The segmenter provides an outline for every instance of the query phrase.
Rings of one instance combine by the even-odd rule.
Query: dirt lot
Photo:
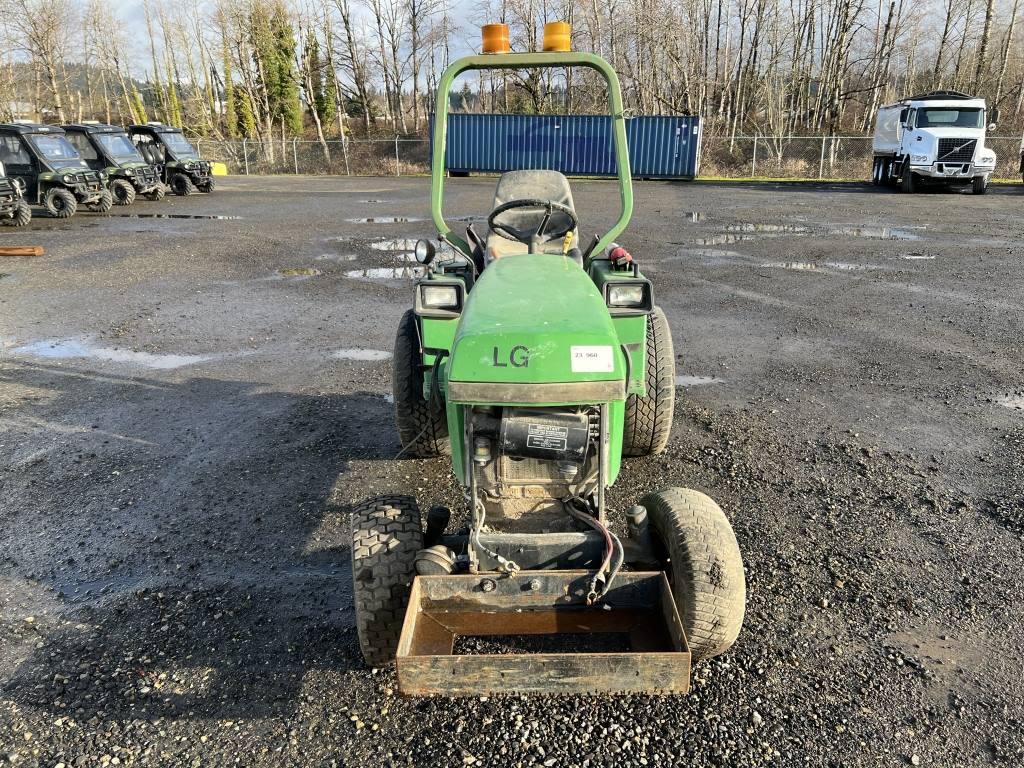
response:
[[[1024,244],[1024,195],[1018,187],[1000,187],[984,197],[877,192],[868,187],[639,183],[634,223],[624,240],[652,278],[677,342],[680,405],[668,454],[628,463],[611,499],[619,510],[656,485],[689,485],[715,496],[733,521],[747,564],[749,600],[745,629],[731,654],[696,665],[693,694],[678,698],[404,700],[390,671],[366,669],[359,657],[350,602],[347,513],[352,503],[382,492],[415,492],[423,504],[457,501],[445,462],[396,459],[387,355],[398,318],[412,300],[404,239],[430,234],[425,179],[227,179],[218,192],[58,222],[39,217],[28,230],[0,233],[3,244],[43,244],[45,258],[0,259],[0,761],[22,766],[166,765],[375,766],[830,765],[1019,765],[1024,759],[1024,589],[1020,575],[1024,552]],[[574,188],[586,231],[612,218],[618,196],[608,183],[579,182]],[[484,214],[494,180],[454,182],[449,212],[459,216]],[[383,215],[410,221],[359,222]]]

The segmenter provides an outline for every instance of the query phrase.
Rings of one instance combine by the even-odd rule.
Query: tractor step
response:
[[[688,692],[691,661],[686,639],[667,580],[662,572],[620,572],[602,603],[587,607],[585,600],[592,571],[521,571],[513,576],[496,574],[419,576],[414,580],[397,653],[397,673],[400,692],[412,696],[469,696],[489,694],[682,693]],[[519,642],[536,645],[539,639],[543,647],[554,643],[572,647],[555,651],[547,646],[538,652],[509,650]],[[617,640],[621,647],[608,651],[608,642]],[[473,646],[481,646],[493,652],[473,653]],[[583,650],[580,645],[598,646],[600,650]]]

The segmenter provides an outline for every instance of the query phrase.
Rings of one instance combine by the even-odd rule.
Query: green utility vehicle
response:
[[[630,221],[633,200],[622,103],[616,72],[596,54],[561,52],[474,55],[451,64],[440,80],[434,129],[431,208],[443,249],[421,240],[415,252],[426,273],[415,287],[413,307],[400,320],[394,349],[392,379],[398,431],[405,455],[421,458],[448,455],[467,504],[453,526],[451,509],[433,507],[423,527],[417,498],[396,494],[367,501],[353,511],[352,557],[356,623],[362,654],[371,666],[396,661],[400,690],[409,695],[477,695],[485,693],[686,692],[692,660],[718,655],[731,647],[741,628],[746,588],[740,551],[728,519],[711,498],[696,490],[662,487],[616,509],[607,496],[627,457],[649,456],[665,450],[674,416],[675,359],[668,321],[654,301],[653,287],[627,251],[614,243]],[[453,233],[442,212],[448,95],[458,74],[483,69],[514,70],[586,67],[606,80],[622,213],[614,225],[579,248],[586,213],[576,207],[568,180],[555,170],[515,170],[499,177],[486,232]],[[644,462],[633,470],[657,483],[658,465]],[[570,643],[555,653],[549,643]]]
[[[164,198],[166,190],[160,176],[161,170],[159,166],[147,162],[129,138],[124,129],[118,126],[96,123],[63,125],[68,139],[76,148],[89,167],[107,174],[109,186],[115,205],[124,206],[131,205],[139,193],[156,202]]]
[[[32,215],[30,207],[24,198],[22,183],[17,179],[8,178],[4,166],[0,162],[0,220],[6,225],[18,227],[26,226],[31,220]]]
[[[215,189],[210,162],[201,159],[195,147],[189,142],[180,129],[157,122],[129,126],[128,132],[132,140],[149,163],[162,167],[162,180],[176,195],[183,196],[191,195],[195,190],[209,194]]]
[[[114,203],[106,184],[106,172],[90,169],[73,145],[68,141],[62,128],[55,126],[27,123],[0,124],[0,160],[10,177],[18,180],[22,185],[26,201],[44,206],[50,215],[57,218],[69,218],[81,204],[95,212],[108,212]]]

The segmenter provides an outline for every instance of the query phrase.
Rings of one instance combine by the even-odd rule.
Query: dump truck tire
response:
[[[154,190],[145,194],[147,199],[154,202],[158,202],[164,199],[166,195],[166,189],[162,184]]]
[[[415,577],[415,556],[424,545],[419,506],[414,497],[397,495],[380,497],[366,502],[355,509],[352,515],[352,559],[355,620],[361,652],[367,664],[374,667],[387,665],[394,660],[412,583]]]
[[[27,203],[23,200],[18,200],[10,218],[4,218],[4,224],[15,227],[22,227],[28,225],[32,219],[31,209]]]
[[[645,373],[647,396],[630,395],[626,401],[623,440],[623,455],[631,457],[653,455],[663,452],[668,443],[673,418],[675,393],[675,358],[670,329],[661,307],[655,307],[647,320]]]
[[[433,402],[423,398],[424,373],[421,363],[419,331],[415,314],[409,309],[403,316],[398,327],[392,360],[392,387],[396,417],[396,423],[404,453],[419,458],[435,457],[449,453],[448,433],[445,406],[439,397]]]
[[[179,196],[188,196],[194,193],[196,189],[191,179],[186,174],[180,173],[175,173],[170,180],[170,186],[172,191]]]
[[[977,195],[981,195],[986,194],[988,184],[985,177],[975,177],[972,181],[972,194]]]
[[[114,204],[113,194],[108,190],[104,190],[100,198],[95,202],[86,204],[86,206],[90,211],[100,213],[106,213],[110,211]]]
[[[900,180],[900,187],[902,192],[907,193],[914,193],[918,187],[913,172],[910,167],[909,158],[905,159]]]
[[[127,181],[122,179],[117,179],[110,183],[110,189],[113,196],[114,204],[120,206],[128,206],[132,205],[136,198],[136,191],[133,185]]]
[[[646,495],[640,502],[647,511],[656,553],[662,558],[694,660],[709,658],[725,652],[733,645],[741,628],[745,610],[745,578],[740,550],[730,523],[718,505],[709,497],[695,490],[680,488],[669,488]]]
[[[74,215],[77,209],[77,201],[73,194],[67,190],[59,187],[54,187],[47,191],[43,199],[43,204],[49,215],[55,218],[68,218]]]

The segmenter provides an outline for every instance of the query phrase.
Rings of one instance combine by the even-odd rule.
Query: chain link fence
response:
[[[397,138],[391,139],[369,139],[327,140],[326,146],[318,141],[293,139],[265,142],[246,140],[222,141],[201,139],[194,142],[204,159],[226,163],[230,174],[241,175],[291,174],[394,176],[427,174],[430,166],[430,142],[426,138]],[[817,137],[705,137],[701,140],[700,177],[743,178],[780,178],[833,180],[870,179],[872,158],[871,137],[857,136]],[[1018,179],[1021,139],[1017,137],[986,137],[986,144],[996,152],[998,160],[995,178]]]

